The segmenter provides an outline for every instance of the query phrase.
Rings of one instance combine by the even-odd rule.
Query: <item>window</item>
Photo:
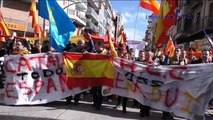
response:
[[[209,26],[213,26],[213,22],[212,24],[213,18],[213,3],[211,3],[209,7],[209,15],[208,24]]]
[[[209,16],[212,17],[213,15],[213,3],[211,3],[209,9]]]

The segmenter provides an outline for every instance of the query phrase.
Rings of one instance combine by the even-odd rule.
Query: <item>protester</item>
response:
[[[150,115],[150,106],[147,106],[140,104],[140,116],[142,117],[146,117],[144,116],[149,117]],[[152,52],[149,50],[147,50],[145,54],[145,58],[144,63],[149,64],[154,64],[153,57],[154,56],[153,52]]]
[[[0,57],[1,57],[5,56],[8,52],[7,51],[6,42],[4,37],[0,37]]]
[[[128,99],[129,98],[125,97],[118,96],[118,101],[115,107],[114,106],[115,110],[119,105],[120,107],[121,101],[122,99],[122,103],[123,113],[126,113],[127,112],[126,107]],[[124,59],[129,60],[130,59],[130,55],[128,53],[124,53],[122,57]]]
[[[14,48],[13,54],[29,54],[30,53],[27,49],[23,44],[23,41],[21,40],[16,40]]]
[[[96,87],[92,87],[91,91],[93,95],[93,106],[97,109],[95,110],[100,110],[101,108],[102,103],[103,99],[102,92],[102,86],[98,86]],[[105,42],[101,41],[96,42],[94,46],[96,48],[93,50],[92,48],[93,44],[92,46],[93,41],[91,37],[90,38],[90,45],[91,43],[90,48],[91,51],[95,51],[97,54],[105,55],[109,55],[109,51],[105,49],[104,44],[104,43]]]
[[[79,39],[77,43],[77,47],[71,48],[73,49],[66,51],[68,52],[83,53],[83,54],[88,53],[86,49],[85,48],[85,41],[81,39]],[[74,97],[74,101],[75,105],[78,105],[79,103],[80,98],[80,94],[76,94]],[[71,104],[72,96],[68,96],[70,97],[64,98],[66,99],[66,103],[64,104]]]
[[[42,45],[40,40],[36,40],[34,43],[33,47],[32,45],[31,53],[41,53],[41,51]]]

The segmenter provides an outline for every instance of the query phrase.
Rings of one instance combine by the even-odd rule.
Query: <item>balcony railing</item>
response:
[[[88,1],[93,8],[98,9],[99,5],[99,1],[95,0],[88,0]]]
[[[91,22],[87,22],[86,25],[86,27],[94,31],[94,32],[98,32],[98,27],[96,26]]]
[[[81,15],[79,11],[68,9],[68,15],[72,15],[77,17],[81,19],[82,21],[86,22],[86,18],[85,18]]]
[[[87,16],[88,15],[94,16],[92,17],[98,21],[98,15],[95,10],[91,7],[88,7],[87,11],[86,12]]]

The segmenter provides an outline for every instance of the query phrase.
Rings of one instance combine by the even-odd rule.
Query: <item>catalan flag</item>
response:
[[[5,22],[3,18],[3,16],[0,10],[0,27],[5,34],[7,36],[11,36],[11,32],[9,28],[7,27]]]
[[[156,1],[158,0],[140,0],[140,6],[151,11],[155,14],[159,14],[160,13],[159,10],[160,6],[158,2]]]
[[[56,50],[60,52],[63,51],[67,44],[70,40],[73,34],[76,29],[76,27],[74,24],[67,15],[64,11],[59,5],[56,0],[39,0],[39,15],[44,18],[49,20],[50,24],[50,45]]]
[[[156,35],[155,46],[157,47],[161,47],[169,38],[167,34],[169,28],[176,22],[176,17],[177,19],[176,15],[175,10],[177,7],[177,1],[175,0],[162,0],[161,3],[160,10],[160,14],[157,22]]]
[[[75,87],[81,87],[98,86],[102,86],[104,85],[112,87],[113,83],[114,75],[114,67],[112,61],[113,60],[109,57],[104,55],[92,54],[80,54],[64,53],[64,61],[68,78],[67,83],[68,86],[72,88]]]
[[[31,6],[29,16],[32,16],[32,28],[34,28],[34,33],[37,34],[39,33],[39,28],[38,19],[38,15],[36,7],[36,3],[35,0],[33,0]]]

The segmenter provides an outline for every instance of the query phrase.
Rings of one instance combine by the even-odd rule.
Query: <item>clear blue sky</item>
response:
[[[135,40],[142,40],[145,36],[145,32],[147,28],[148,23],[148,19],[147,17],[153,13],[145,9],[140,7],[139,6],[139,0],[110,0],[113,10],[117,13],[121,13],[123,21],[124,27],[124,29],[127,34],[127,39],[130,40],[134,40],[135,37]],[[137,13],[137,9],[138,11],[138,16],[136,20]],[[135,36],[134,38],[134,34],[135,32]],[[139,9],[137,8],[139,7]]]

